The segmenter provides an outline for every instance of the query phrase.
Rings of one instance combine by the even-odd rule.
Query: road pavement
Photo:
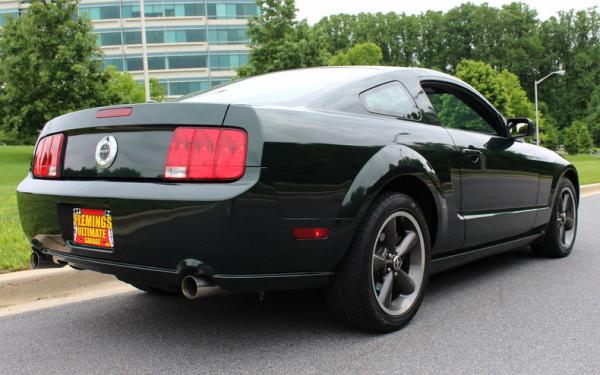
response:
[[[8,316],[0,317],[0,374],[170,373],[253,374],[283,373],[296,374],[330,373],[481,374],[599,374],[600,368],[600,242],[596,236],[600,233],[600,195],[583,198],[580,210],[580,231],[571,257],[558,260],[537,258],[524,249],[486,259],[434,276],[422,307],[413,321],[404,329],[392,334],[377,335],[358,332],[337,322],[329,313],[318,292],[269,293],[261,303],[255,294],[220,296],[194,301],[171,297],[160,297],[133,292]]]

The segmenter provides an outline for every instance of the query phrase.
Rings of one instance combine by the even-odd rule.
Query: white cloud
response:
[[[438,10],[445,11],[467,1],[461,0],[420,0],[416,1],[396,0],[296,0],[296,5],[299,10],[298,14],[298,18],[307,18],[310,23],[315,23],[323,17],[331,14],[346,13],[356,14],[362,12],[388,12],[392,11],[400,13],[404,12],[408,14],[417,14],[429,10]],[[557,14],[559,10],[577,9],[578,10],[600,5],[598,0],[571,0],[567,2],[547,0],[522,0],[532,8],[536,9],[540,18],[545,19]],[[478,4],[487,2],[489,5],[498,7],[513,2],[509,0],[492,0],[482,1],[472,0],[471,2]]]

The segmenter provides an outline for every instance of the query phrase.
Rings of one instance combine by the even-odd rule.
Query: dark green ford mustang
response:
[[[307,288],[324,288],[334,311],[355,326],[378,331],[392,331],[407,323],[416,312],[422,300],[430,273],[495,253],[530,244],[537,254],[554,257],[568,256],[575,242],[579,189],[576,169],[554,152],[523,141],[534,125],[527,118],[505,119],[481,94],[456,78],[430,70],[374,67],[347,67],[284,71],[240,81],[171,103],[134,105],[85,110],[61,116],[47,123],[39,138],[30,175],[18,186],[18,202],[23,228],[33,245],[32,266],[43,267],[68,265],[108,273],[147,292],[179,292],[190,298],[226,291]]]

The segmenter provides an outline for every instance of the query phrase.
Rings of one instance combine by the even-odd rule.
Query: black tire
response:
[[[407,195],[394,192],[387,192],[380,195],[373,203],[358,228],[352,243],[343,261],[338,268],[331,285],[326,291],[326,297],[332,311],[343,320],[360,329],[378,332],[391,332],[399,329],[408,323],[416,313],[421,304],[428,280],[430,263],[430,239],[426,219],[417,202]],[[415,282],[413,291],[410,295],[410,304],[404,312],[396,314],[384,311],[383,302],[377,300],[382,295],[384,286],[378,292],[376,285],[376,267],[374,261],[378,246],[384,246],[385,250],[390,248],[381,234],[394,215],[403,215],[401,220],[408,220],[408,216],[412,217],[409,223],[418,224],[418,229],[413,232],[419,234],[418,241],[407,254],[411,257],[415,256],[422,268],[417,289]],[[395,245],[402,244],[410,232],[404,231],[404,237],[397,235]],[[382,272],[387,272],[385,277],[397,274],[391,267],[386,266]],[[395,291],[386,294],[395,294],[397,299],[402,294]],[[394,217],[394,225],[397,230],[403,223],[397,224]],[[410,258],[406,262],[409,267],[414,267]],[[392,276],[394,280],[392,290],[396,287],[396,276]],[[413,256],[416,247],[419,253]],[[388,258],[394,254],[385,253]],[[413,272],[412,268],[404,273]],[[396,300],[389,302],[395,304]]]
[[[554,258],[562,258],[568,256],[571,252],[575,242],[577,231],[578,220],[577,209],[577,197],[574,185],[569,179],[563,177],[558,184],[552,208],[551,216],[544,237],[532,244],[532,250],[537,255]],[[563,211],[562,202],[566,194],[570,195],[569,201],[572,206],[572,236],[570,241],[564,244],[561,232],[561,225],[568,229],[569,217],[569,211]],[[566,220],[565,216],[561,216],[561,212],[565,212]]]

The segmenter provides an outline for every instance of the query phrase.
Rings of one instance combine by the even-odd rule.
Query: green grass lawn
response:
[[[27,268],[30,249],[26,238],[21,229],[17,211],[15,190],[18,183],[28,172],[33,146],[0,146],[0,272]],[[581,184],[600,183],[600,156],[586,155],[566,156],[578,169]]]
[[[585,184],[600,183],[600,155],[595,155],[580,154],[576,155],[568,155],[566,158],[577,168],[581,185]]]
[[[0,272],[11,270],[17,270],[27,268],[29,255],[31,251],[26,238],[22,231],[17,211],[15,190],[18,182],[24,178],[28,171],[32,154],[33,146],[0,146]]]

